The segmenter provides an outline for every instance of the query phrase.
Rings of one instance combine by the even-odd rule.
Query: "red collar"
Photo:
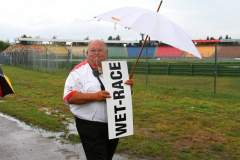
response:
[[[97,69],[97,66],[94,66],[92,65],[88,62],[92,67],[93,69]]]

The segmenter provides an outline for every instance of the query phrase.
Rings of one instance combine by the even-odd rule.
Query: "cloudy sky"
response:
[[[114,25],[108,22],[102,21],[98,21],[93,17],[116,8],[131,6],[140,7],[156,11],[161,0],[0,0],[0,40],[13,42],[14,38],[21,37],[24,33],[28,36],[46,38],[50,39],[55,35],[59,39],[77,39],[82,40],[89,36],[90,39],[101,39],[106,40],[110,36],[115,37],[119,34],[122,40],[140,40],[141,36],[138,32],[131,30],[127,30],[120,26],[117,26],[116,30],[114,30]],[[191,39],[206,39],[207,36],[217,38],[228,35],[233,39],[240,39],[240,14],[239,12],[240,0],[163,0],[163,2],[159,12],[176,23],[182,28],[184,29]]]

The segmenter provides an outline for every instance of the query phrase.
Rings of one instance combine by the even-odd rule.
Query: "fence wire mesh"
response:
[[[81,52],[71,52],[71,50],[68,50],[68,53],[58,53],[57,48],[55,52],[55,53],[47,47],[45,49],[37,50],[36,50],[32,47],[33,48],[22,50],[14,51],[9,53],[5,55],[0,55],[0,64],[6,64],[15,66],[31,70],[35,70],[39,71],[53,74],[60,73],[64,73],[68,74],[77,62],[78,64],[86,59],[85,49]]]

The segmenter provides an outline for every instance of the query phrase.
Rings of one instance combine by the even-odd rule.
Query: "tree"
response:
[[[226,34],[225,39],[228,39],[228,35],[227,36]]]
[[[26,34],[24,34],[20,37],[23,38],[27,38]]]
[[[29,43],[26,41],[20,41],[20,44],[27,45]],[[29,38],[25,35],[27,34],[24,34],[20,37],[23,38]]]
[[[221,37],[220,35],[219,40],[222,40],[222,36]]]
[[[140,33],[142,40],[143,42],[144,40],[144,35],[146,34]]]
[[[209,40],[209,36],[207,36],[207,40]]]
[[[89,40],[89,36],[88,36],[83,40]]]
[[[116,38],[116,40],[121,40],[121,37],[118,35]]]
[[[4,50],[10,46],[9,40],[5,41],[5,42],[0,40],[0,52]]]
[[[53,35],[52,39],[57,39],[57,36],[55,35]],[[52,44],[56,44],[57,46],[58,42],[52,42]]]
[[[108,40],[113,40],[112,36],[110,36],[109,35]]]

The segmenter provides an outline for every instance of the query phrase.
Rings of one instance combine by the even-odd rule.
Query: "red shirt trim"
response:
[[[64,102],[69,98],[75,93],[78,91],[73,91],[71,92],[63,99],[63,103]]]
[[[84,65],[85,65],[89,62],[86,60],[82,62],[76,66],[75,66],[71,72],[72,72]],[[98,66],[94,66],[89,63],[95,70],[97,67]]]

